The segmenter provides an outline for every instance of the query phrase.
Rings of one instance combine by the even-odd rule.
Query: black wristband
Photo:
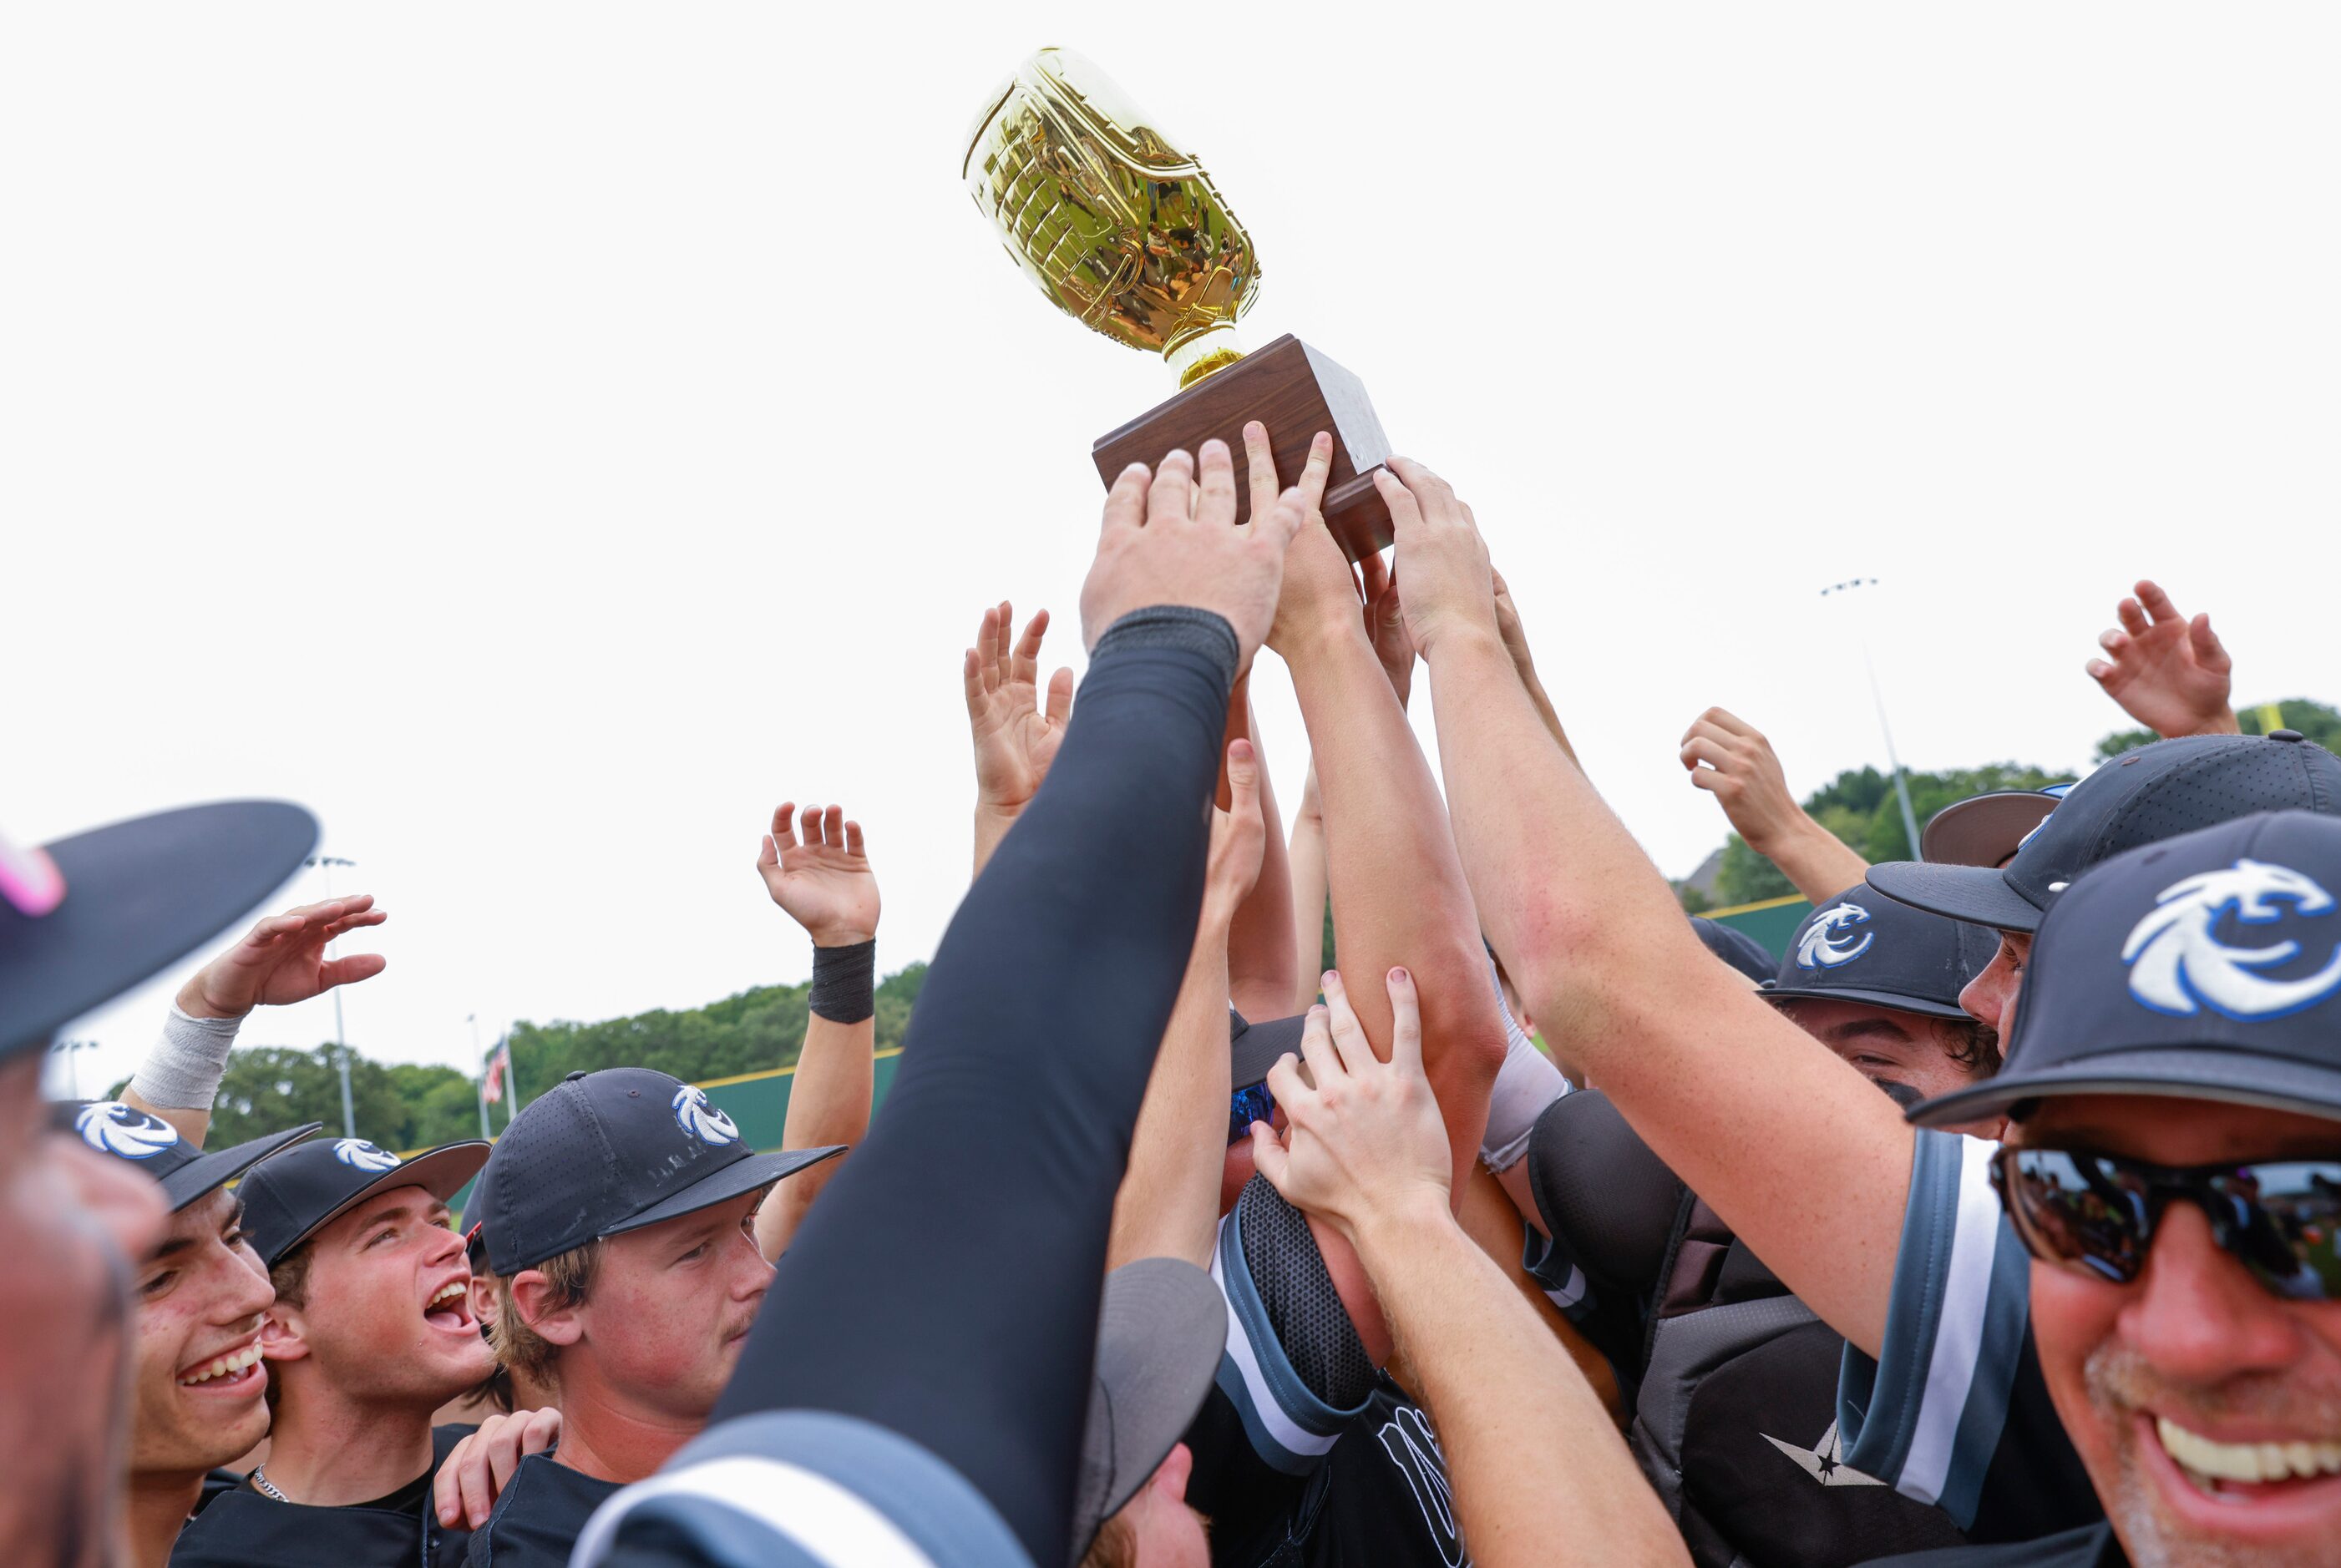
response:
[[[815,947],[808,1004],[812,1014],[837,1023],[850,1025],[867,1020],[873,1015],[875,939],[847,947]]]

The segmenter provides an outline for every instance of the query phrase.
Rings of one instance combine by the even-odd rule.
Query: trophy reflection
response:
[[[1281,481],[1296,480],[1314,431],[1332,432],[1336,450],[1323,511],[1351,557],[1389,542],[1389,518],[1367,474],[1388,458],[1388,446],[1358,379],[1309,345],[1288,335],[1245,357],[1233,327],[1256,299],[1261,270],[1252,242],[1200,164],[1132,105],[1095,65],[1073,52],[1045,47],[1028,59],[990,100],[970,136],[962,169],[978,208],[1000,232],[1009,253],[1061,311],[1114,342],[1160,354],[1178,374],[1181,393],[1097,441],[1092,454],[1107,483],[1131,460],[1153,463],[1173,447],[1192,451],[1211,435],[1226,440],[1243,470],[1242,422],[1257,417],[1269,428]],[[1240,471],[1237,490],[1248,510],[1248,487]]]

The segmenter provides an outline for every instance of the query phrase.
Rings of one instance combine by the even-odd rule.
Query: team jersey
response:
[[[2029,1261],[1988,1180],[1992,1142],[1923,1129],[1918,1136],[1908,1207],[1894,1274],[1882,1355],[1875,1361],[1847,1345],[1840,1372],[1838,1420],[1843,1463],[1945,1510],[1975,1542],[2031,1542],[2102,1520],[2102,1510],[2052,1404],[2040,1373],[2029,1325]]]
[[[585,1524],[601,1504],[620,1491],[623,1484],[592,1477],[559,1463],[550,1451],[524,1457],[496,1499],[489,1520],[471,1535],[466,1560],[471,1568],[564,1568]]]
[[[170,1554],[171,1568],[311,1568],[321,1562],[340,1568],[450,1568],[464,1561],[470,1533],[463,1527],[443,1528],[433,1505],[433,1483],[440,1464],[473,1426],[456,1424],[434,1428],[433,1467],[413,1482],[384,1497],[352,1505],[326,1507],[281,1502],[256,1491],[245,1476],[220,1488],[207,1485],[200,1511],[182,1532]]]
[[[2108,1524],[2103,1522],[2035,1541],[1967,1546],[1878,1560],[1870,1568],[2127,1568],[2128,1561]]]
[[[1187,1500],[1211,1520],[1211,1555],[1218,1568],[1335,1568],[1368,1563],[1461,1568],[1466,1561],[1438,1437],[1426,1414],[1367,1359],[1302,1216],[1256,1176],[1220,1226],[1211,1273],[1229,1301],[1228,1339],[1215,1385],[1186,1439],[1195,1461]]]

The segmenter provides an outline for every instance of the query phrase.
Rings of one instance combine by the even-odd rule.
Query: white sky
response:
[[[1667,871],[1688,872],[1725,828],[1673,759],[1685,724],[1719,701],[1770,731],[1798,791],[1882,754],[1851,628],[1815,590],[1858,572],[1879,576],[1878,659],[1907,764],[2078,763],[2121,717],[2079,671],[2117,596],[2142,572],[2214,614],[2238,658],[2238,700],[2341,692],[2332,646],[2341,279],[2341,14],[2323,5],[1250,6],[1210,50],[1138,7],[957,5],[14,6],[1,24],[0,569],[12,636],[0,823],[34,842],[162,805],[250,793],[303,800],[389,910],[387,974],[348,995],[351,1043],[387,1060],[468,1060],[466,1017],[597,1018],[804,977],[808,950],[751,869],[764,816],[781,797],[845,801],[868,825],[887,900],[882,967],[929,955],[963,887],[971,789],[956,665],[987,597],[1056,610],[1067,660],[1100,493],[1088,443],[1173,390],[1163,369],[1058,316],[999,252],[957,180],[964,133],[987,88],[1041,42],[1081,48],[1207,162],[1265,257],[1248,342],[1297,331],[1362,376],[1395,444],[1442,470],[1474,504],[1587,764]],[[134,1066],[176,975],[85,1021],[84,1092]],[[1266,659],[1260,693],[1275,778],[1290,809],[1307,763],[1287,682]],[[332,1027],[323,1002],[256,1019],[246,1043],[314,1045]]]

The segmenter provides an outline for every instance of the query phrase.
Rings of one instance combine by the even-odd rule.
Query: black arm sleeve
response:
[[[807,1217],[782,1262],[716,1419],[775,1409],[819,1409],[862,1418],[910,1438],[961,1474],[996,1509],[1039,1564],[1062,1561],[1089,1391],[1110,1214],[1154,1057],[1184,974],[1198,918],[1207,858],[1210,801],[1238,651],[1233,631],[1219,616],[1179,609],[1136,611],[1100,640],[1062,747],[1043,786],[969,894],[941,944],[909,1027],[899,1073],[869,1135]]]

